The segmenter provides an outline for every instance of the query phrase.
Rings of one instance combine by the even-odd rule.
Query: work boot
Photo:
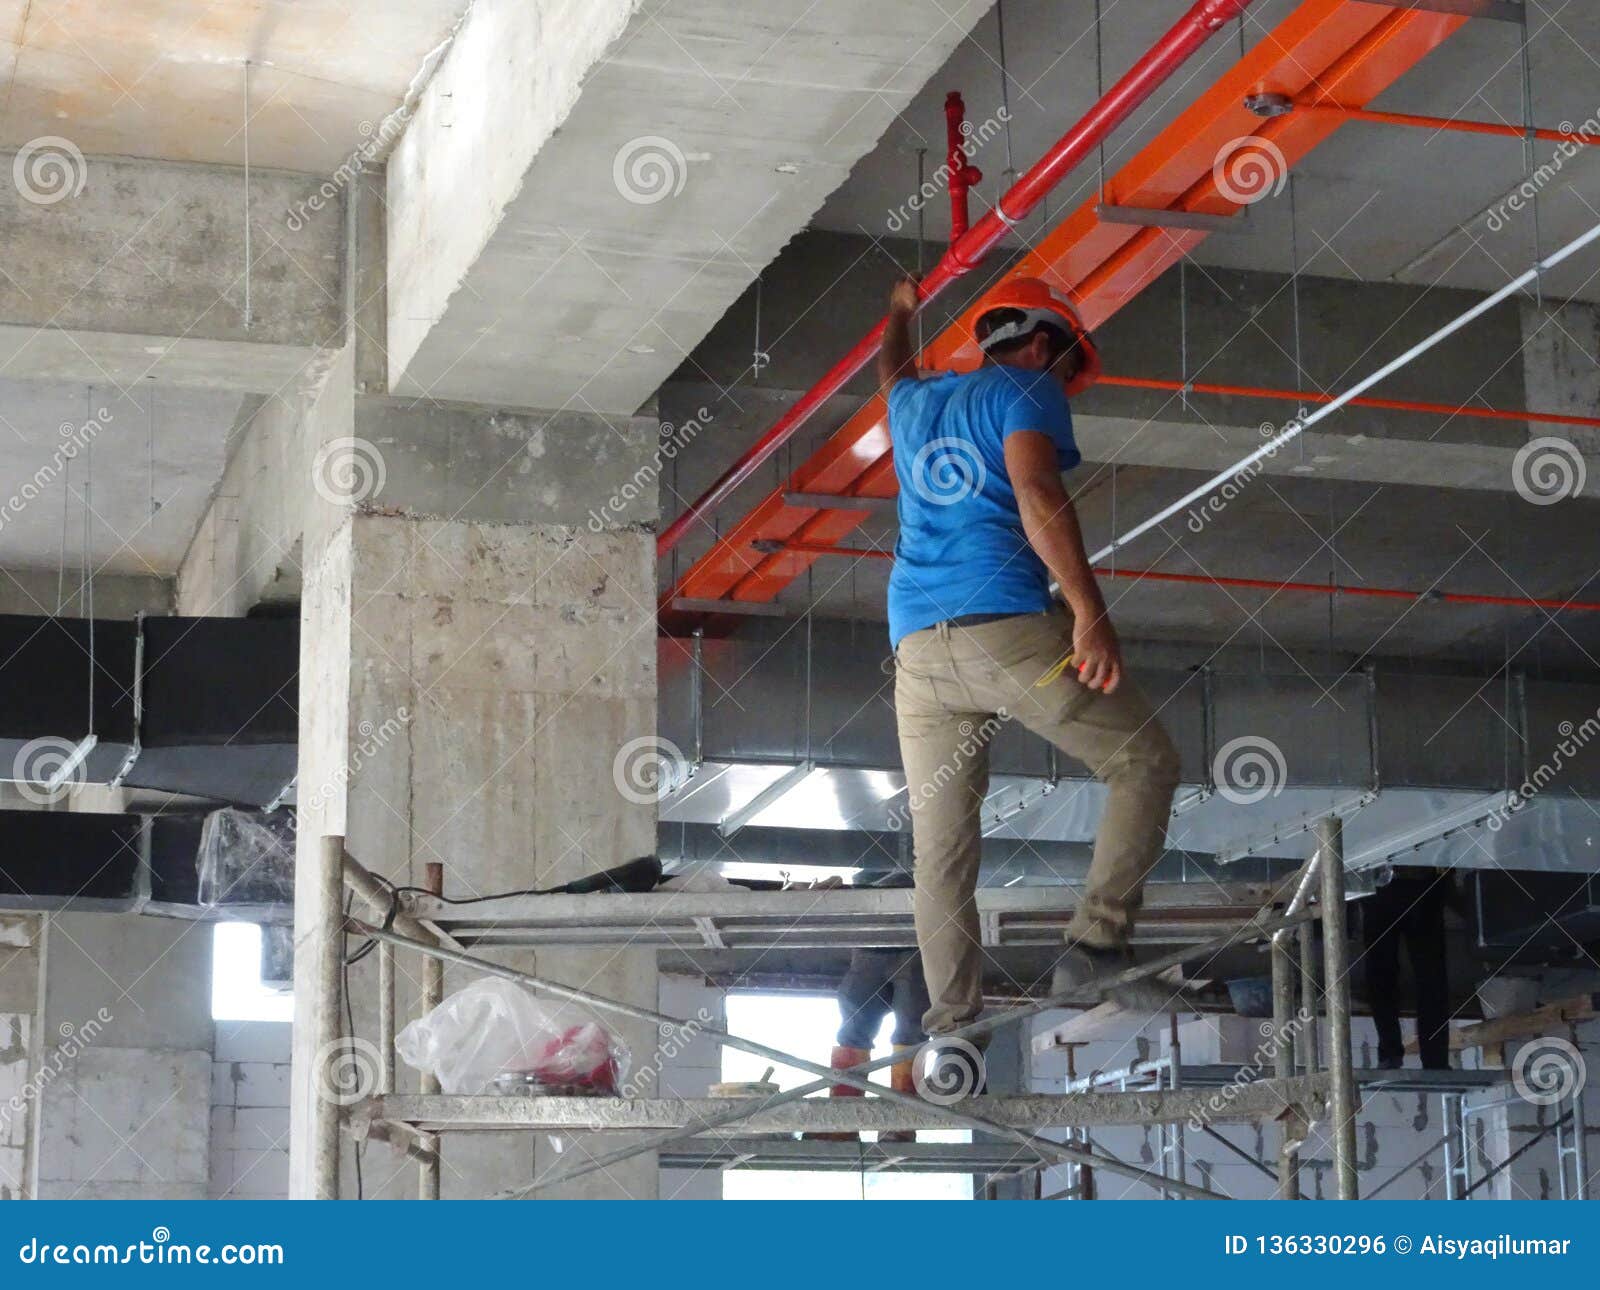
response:
[[[870,1050],[846,1046],[834,1046],[830,1059],[830,1067],[835,1070],[847,1069],[869,1061],[871,1057]],[[855,1142],[860,1140],[857,1133],[845,1131],[813,1131],[803,1135],[806,1140]],[[829,1090],[829,1097],[864,1097],[864,1091],[848,1084],[835,1084]]]
[[[915,1056],[921,1045],[894,1045],[894,1051],[900,1059],[890,1068],[890,1087],[894,1091],[913,1096],[917,1095],[913,1069]],[[880,1131],[878,1138],[879,1144],[913,1143],[917,1141],[916,1131],[912,1130]]]
[[[1102,947],[1079,941],[1070,944],[1057,964],[1052,977],[1051,994],[1058,995],[1090,990],[1125,1011],[1147,1013],[1180,1011],[1182,1007],[1181,992],[1151,978],[1143,978],[1104,989],[1098,987],[1097,982],[1136,965],[1129,947]]]

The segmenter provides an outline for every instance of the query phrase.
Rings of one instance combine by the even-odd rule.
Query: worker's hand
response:
[[[920,305],[917,280],[909,275],[898,280],[891,289],[889,301],[889,310],[891,314],[907,317],[915,314]]]
[[[1122,679],[1123,665],[1120,643],[1108,617],[1103,612],[1097,616],[1080,618],[1075,622],[1073,638],[1074,665],[1077,669],[1078,680],[1089,689],[1106,693],[1113,693]]]

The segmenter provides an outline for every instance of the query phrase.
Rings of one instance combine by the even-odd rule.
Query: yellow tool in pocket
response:
[[[1035,684],[1035,688],[1044,688],[1060,678],[1070,665],[1074,664],[1075,653],[1069,652],[1057,663],[1050,668],[1045,673]]]

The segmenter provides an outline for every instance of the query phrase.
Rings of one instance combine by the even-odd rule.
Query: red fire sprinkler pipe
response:
[[[1188,12],[1138,60],[1120,80],[1010,188],[980,220],[952,244],[919,286],[919,297],[925,303],[976,266],[1012,227],[1031,213],[1043,197],[1094,151],[1098,144],[1142,104],[1217,31],[1248,8],[1252,0],[1198,0]],[[706,490],[657,536],[658,558],[673,550],[689,530],[767,462],[829,398],[836,394],[879,353],[887,319],[882,319]]]
[[[968,188],[982,181],[982,171],[969,164],[965,146],[966,136],[964,114],[964,102],[959,92],[952,91],[947,94],[944,107],[947,124],[947,154],[946,163],[951,209],[951,230],[950,239],[952,246],[968,232]]]

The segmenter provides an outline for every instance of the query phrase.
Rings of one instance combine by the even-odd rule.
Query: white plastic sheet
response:
[[[450,996],[428,1014],[404,1027],[396,1038],[396,1051],[410,1067],[436,1076],[445,1093],[477,1094],[492,1090],[493,1081],[501,1074],[514,1072],[533,1076],[539,1083],[592,1093],[614,1093],[628,1065],[628,1050],[613,1033],[585,1009],[572,1004],[542,999],[512,982],[484,977]]]

